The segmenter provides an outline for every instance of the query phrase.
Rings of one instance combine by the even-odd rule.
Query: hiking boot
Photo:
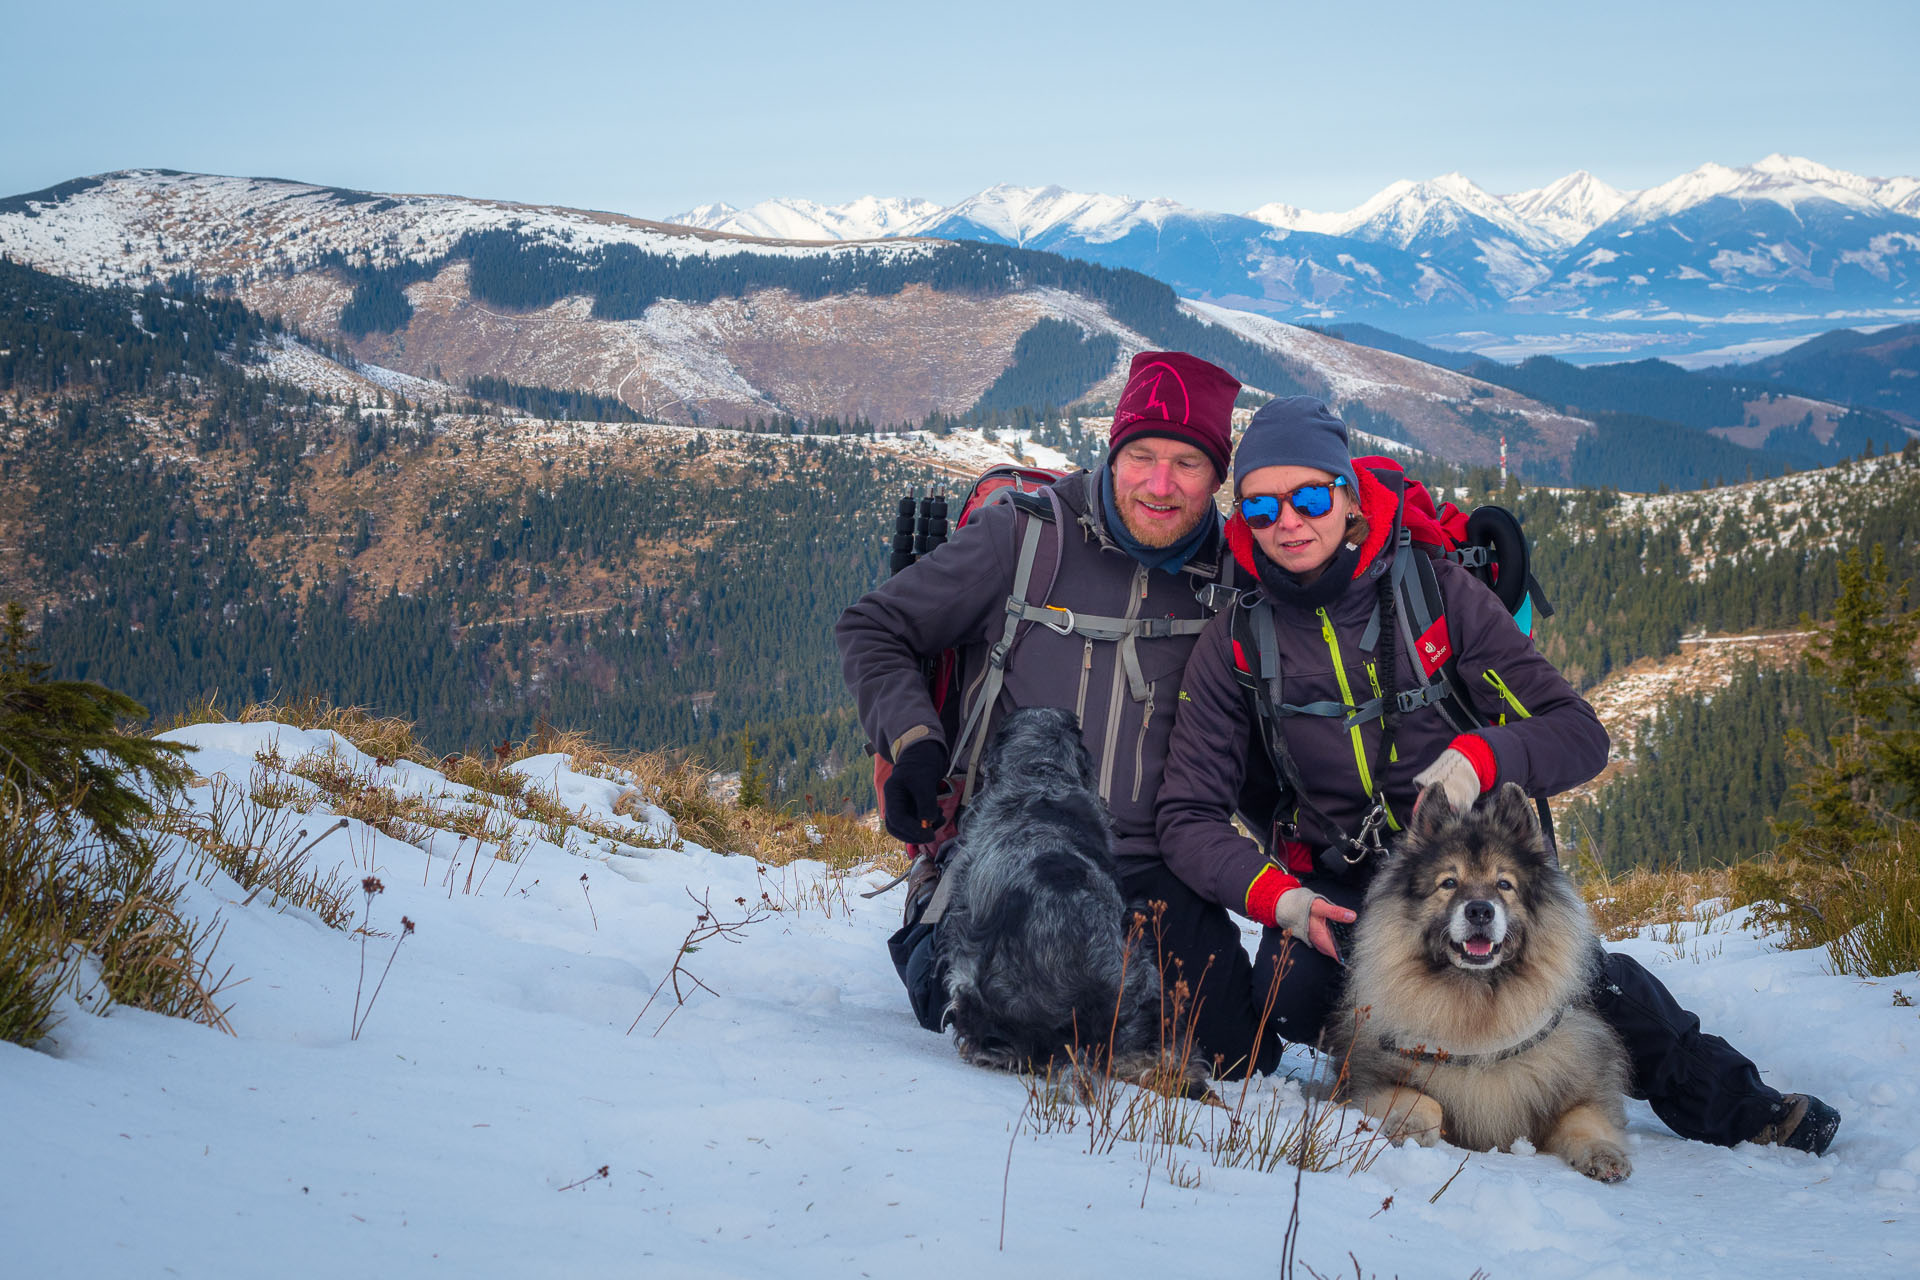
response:
[[[1840,1124],[1841,1115],[1815,1096],[1796,1093],[1785,1095],[1774,1107],[1776,1117],[1748,1140],[1758,1145],[1777,1145],[1821,1156],[1827,1151]]]

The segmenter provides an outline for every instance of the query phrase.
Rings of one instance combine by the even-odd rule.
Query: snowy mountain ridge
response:
[[[845,249],[760,240],[603,212],[443,195],[375,194],[278,179],[183,173],[166,170],[128,170],[74,181],[52,190],[12,197],[0,203],[0,251],[19,261],[89,283],[141,285],[188,269],[205,278],[247,281],[311,269],[335,253],[364,266],[429,261],[446,253],[468,232],[511,230],[536,241],[577,250],[622,245],[670,256],[748,253],[799,257]],[[921,244],[868,245],[867,251],[914,254],[926,251]]]
[[[1102,302],[1061,288],[1022,288],[976,295],[910,287],[806,296],[778,287],[687,299],[663,295],[639,312],[614,318],[597,312],[588,289],[534,307],[475,295],[473,262],[453,253],[469,232],[511,233],[514,255],[626,248],[689,259],[745,254],[811,262],[844,257],[918,258],[954,252],[954,245],[928,239],[793,241],[673,226],[601,213],[442,196],[379,195],[286,181],[140,170],[104,175],[0,203],[0,252],[27,266],[87,284],[146,286],[187,274],[226,289],[264,316],[278,315],[305,335],[343,342],[360,362],[457,388],[483,376],[618,399],[648,419],[719,426],[787,414],[808,421],[859,418],[890,425],[967,412],[1013,363],[1018,342],[1043,319],[1061,320],[1116,342],[1114,364],[1081,393],[1094,401],[1116,397],[1131,354],[1165,342],[1117,318]],[[1416,360],[1357,347],[1277,322],[1248,326],[1227,310],[1198,311],[1188,302],[1182,311],[1247,339],[1286,362],[1273,390],[1295,383],[1364,405],[1400,424],[1410,440],[1466,461],[1490,462],[1496,445],[1481,419],[1487,412],[1511,413],[1531,424],[1515,451],[1559,468],[1590,423]],[[1006,187],[977,202],[973,214],[1023,238],[1048,225],[1112,226],[1117,215],[1132,219],[1130,237],[1153,238],[1177,223],[1167,202],[1091,203],[1058,189]],[[386,328],[343,329],[365,268],[409,266],[401,278],[406,317]],[[893,216],[877,204],[862,217]]]
[[[1747,167],[1731,167],[1712,162],[1643,192],[1622,192],[1582,169],[1539,188],[1506,195],[1493,195],[1456,171],[1423,181],[1399,180],[1345,212],[1315,212],[1282,202],[1265,203],[1243,215],[1279,229],[1349,237],[1407,248],[1435,227],[1443,229],[1466,214],[1491,223],[1534,251],[1567,248],[1623,211],[1637,222],[1672,215],[1719,196],[1770,200],[1790,207],[1799,200],[1821,198],[1908,214],[1920,214],[1920,177],[1869,178],[1777,152]],[[785,211],[802,210],[818,230],[831,230],[837,221],[847,229],[842,238],[923,235],[944,222],[968,217],[1003,230],[1011,242],[1023,244],[1063,225],[1090,239],[1116,239],[1141,220],[1157,225],[1171,215],[1218,216],[1171,200],[1072,192],[1058,186],[1022,187],[1002,184],[943,207],[924,200],[872,197],[830,206],[789,198],[770,199],[741,210],[724,203],[703,205],[662,219],[668,223],[749,235],[766,235]],[[884,204],[891,213],[883,220],[866,211]]]
[[[1884,323],[1920,316],[1920,179],[1861,177],[1802,157],[1774,154],[1743,168],[1710,163],[1645,191],[1621,191],[1583,170],[1533,190],[1494,195],[1460,173],[1391,184],[1351,210],[1324,213],[1274,201],[1242,214],[1211,212],[1168,200],[1079,192],[1057,187],[997,186],[920,216],[890,234],[1016,245],[1149,274],[1192,299],[1299,321],[1355,319],[1452,349],[1669,355],[1730,347],[1761,337],[1809,336],[1841,322]],[[675,216],[692,225],[740,233],[763,227],[780,201],[746,210],[708,206]],[[880,230],[849,215],[847,226]]]

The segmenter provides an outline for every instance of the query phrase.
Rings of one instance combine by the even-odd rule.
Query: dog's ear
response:
[[[1492,824],[1513,845],[1534,848],[1539,847],[1541,831],[1538,817],[1533,803],[1518,784],[1507,781],[1483,805]]]
[[[1429,785],[1422,790],[1416,800],[1412,817],[1411,830],[1414,835],[1422,839],[1428,839],[1458,822],[1458,817],[1443,787],[1436,785]]]

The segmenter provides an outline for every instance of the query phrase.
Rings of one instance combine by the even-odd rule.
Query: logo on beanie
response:
[[[1135,420],[1153,420],[1188,425],[1190,402],[1185,382],[1171,365],[1162,361],[1154,361],[1134,371],[1117,407],[1113,425],[1115,430]]]

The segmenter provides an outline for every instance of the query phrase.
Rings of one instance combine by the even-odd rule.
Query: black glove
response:
[[[923,739],[912,744],[902,751],[883,787],[886,831],[907,844],[926,843],[934,838],[944,822],[938,799],[938,786],[946,775],[949,761],[946,748],[935,740]]]

